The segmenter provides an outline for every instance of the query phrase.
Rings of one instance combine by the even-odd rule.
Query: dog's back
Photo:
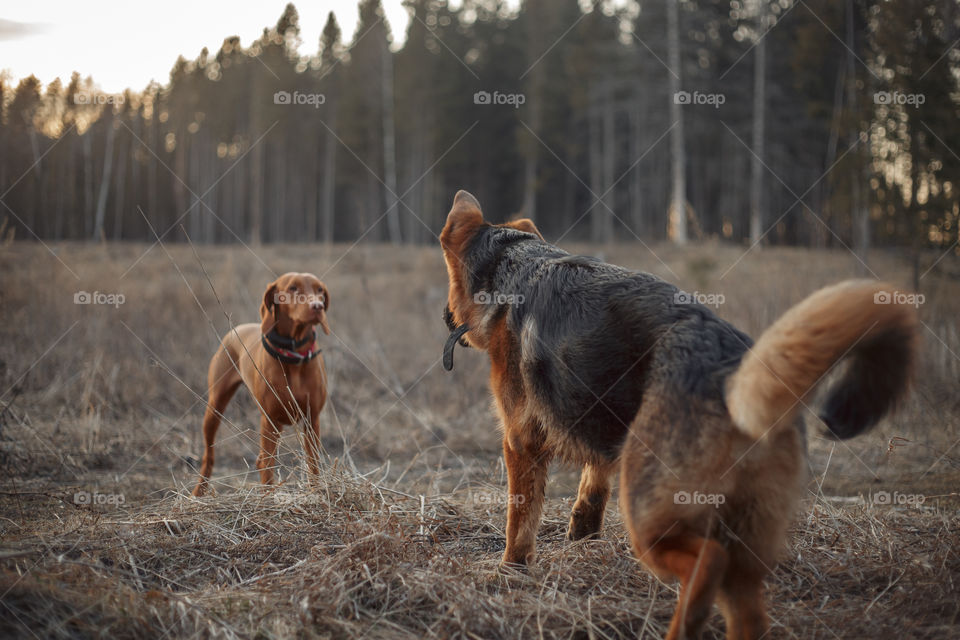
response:
[[[482,322],[491,325],[503,319],[508,333],[517,338],[523,393],[534,398],[545,427],[552,432],[557,454],[582,462],[584,457],[601,461],[617,459],[629,428],[651,387],[666,388],[672,396],[696,400],[703,410],[723,412],[724,382],[753,342],[701,304],[677,304],[683,294],[676,287],[652,275],[623,268],[583,256],[573,256],[529,234],[510,229],[492,227],[478,233],[469,255],[476,258],[466,267],[472,276],[472,290],[491,299]]]

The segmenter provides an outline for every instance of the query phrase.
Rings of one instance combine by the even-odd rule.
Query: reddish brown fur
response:
[[[727,404],[736,425],[753,438],[761,438],[771,429],[790,428],[794,416],[802,406],[802,400],[831,366],[855,345],[868,342],[875,336],[894,330],[905,336],[916,335],[917,316],[914,309],[905,304],[875,304],[875,297],[887,295],[896,287],[873,281],[848,281],[821,289],[793,307],[766,330],[745,358],[739,369],[728,381]]]
[[[318,474],[319,415],[326,401],[326,376],[321,354],[302,364],[289,364],[281,362],[267,353],[261,342],[261,335],[275,329],[281,336],[297,339],[307,336],[318,323],[326,334],[330,333],[326,313],[329,308],[329,290],[316,276],[306,273],[286,273],[267,287],[260,307],[261,323],[239,325],[223,337],[220,347],[211,360],[208,372],[208,405],[202,422],[205,446],[198,483],[192,494],[199,496],[206,492],[214,461],[214,442],[223,411],[241,384],[246,384],[261,411],[260,434],[260,451],[257,461],[261,482],[269,485],[273,480],[276,451],[283,425],[299,423],[310,424],[305,432],[304,443],[309,473]],[[288,301],[276,302],[278,294],[295,292],[298,296]]]

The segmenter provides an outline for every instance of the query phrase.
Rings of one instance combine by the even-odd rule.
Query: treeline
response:
[[[347,44],[331,12],[314,55],[301,56],[299,15],[293,5],[252,44],[229,36],[218,51],[175,61],[168,83],[114,96],[100,93],[93,79],[74,74],[69,84],[0,80],[0,222],[19,238],[141,240],[182,238],[180,224],[196,242],[381,241],[412,243],[433,242],[456,188],[477,193],[491,219],[532,216],[548,238],[655,240],[705,237],[818,246],[875,244],[947,247],[957,239],[960,130],[957,126],[960,8],[955,0],[660,0],[633,2],[526,0],[515,10],[496,0],[464,0],[454,9],[444,0],[406,0],[411,17],[403,46],[395,48],[379,0],[360,0],[357,30]]]

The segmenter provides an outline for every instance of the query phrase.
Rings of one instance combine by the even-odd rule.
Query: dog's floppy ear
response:
[[[272,321],[273,317],[273,312],[276,305],[276,296],[278,288],[277,282],[273,281],[267,288],[264,293],[260,308],[261,329],[263,333],[267,333],[273,326],[276,323]]]
[[[480,205],[476,198],[472,195],[464,190],[459,190],[455,196],[452,207],[448,215],[444,229],[444,234],[440,235],[443,242],[444,235],[449,235],[456,228],[461,227],[466,224],[479,224],[483,222],[483,217]]]
[[[508,222],[505,226],[521,231],[534,234],[543,240],[543,237],[533,222],[533,221],[528,218],[523,218]]]
[[[330,307],[330,294],[328,289],[325,284],[321,282],[320,286],[323,292],[323,309],[320,316],[320,323],[322,328],[326,335],[330,335],[330,330],[326,315]]]

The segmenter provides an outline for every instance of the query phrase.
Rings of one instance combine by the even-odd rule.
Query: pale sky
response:
[[[165,85],[178,54],[194,60],[205,45],[213,55],[227,36],[238,35],[244,48],[260,36],[264,27],[274,27],[288,0],[164,0],[158,1],[49,0],[21,1],[5,0],[0,11],[0,72],[6,72],[14,82],[33,73],[46,85],[58,76],[66,84],[75,69],[84,77],[90,75],[105,92],[121,92],[126,86],[141,91],[152,78]],[[315,55],[327,13],[333,10],[342,29],[344,42],[349,43],[353,37],[357,19],[357,0],[294,0],[300,17],[301,35],[301,55]],[[403,41],[409,17],[400,0],[382,0],[394,42]]]

